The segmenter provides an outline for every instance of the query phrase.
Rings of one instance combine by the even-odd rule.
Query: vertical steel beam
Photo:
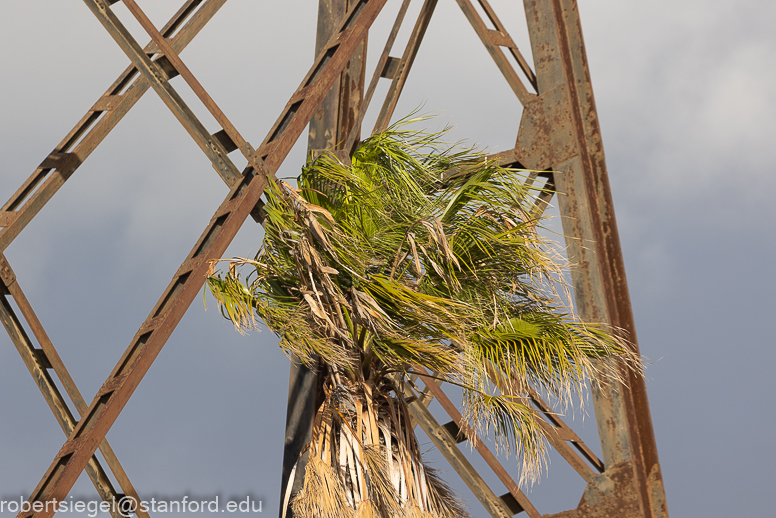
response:
[[[324,150],[341,150],[349,153],[353,149],[344,149],[345,139],[353,130],[357,130],[358,121],[357,116],[363,100],[364,85],[365,81],[367,41],[365,37],[326,97],[310,123],[308,137],[308,151],[315,154]],[[320,53],[348,10],[355,4],[355,0],[319,0],[319,6],[316,39],[316,55]]]
[[[399,61],[389,56],[410,4],[410,0],[403,0],[393,25],[376,66],[371,80],[369,86],[363,96],[362,101],[357,114],[356,120],[345,141],[344,148],[349,150],[353,150],[355,144],[359,137],[362,123],[366,112],[376,89],[378,82],[381,77],[388,77],[393,63]]]
[[[516,147],[526,157],[527,167],[554,170],[564,231],[566,237],[577,309],[584,320],[607,322],[626,331],[636,348],[636,336],[597,116],[577,7],[575,0],[524,0],[534,59],[539,98],[525,105]],[[587,516],[668,517],[664,492],[643,377],[624,371],[627,383],[623,386],[608,385],[594,392],[594,400],[606,471],[589,484],[578,509],[557,516]]]
[[[314,156],[326,150],[333,150],[343,161],[348,160],[357,139],[360,122],[358,115],[363,102],[365,78],[367,39],[363,39],[326,96],[310,122],[308,133],[308,154]],[[302,487],[304,471],[307,463],[307,453],[304,448],[311,438],[312,426],[315,410],[321,402],[322,393],[318,371],[306,367],[297,360],[293,360],[290,367],[289,388],[281,481],[280,516],[294,516],[289,502]],[[341,23],[348,10],[356,4],[356,0],[319,0],[319,6],[315,53],[319,55]],[[292,472],[296,474],[289,489],[288,485]]]

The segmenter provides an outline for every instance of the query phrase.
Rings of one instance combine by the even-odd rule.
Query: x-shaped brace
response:
[[[217,138],[207,132],[169,83],[169,76],[157,59],[153,61],[128,32],[104,0],[84,0],[87,5],[130,58],[135,66],[163,100],[209,158],[218,172],[231,189],[193,249],[111,373],[82,417],[30,498],[30,503],[42,502],[44,510],[20,513],[20,516],[53,516],[55,509],[45,507],[45,502],[63,500],[99,445],[201,287],[206,277],[209,261],[220,257],[249,214],[254,211],[267,184],[267,176],[273,175],[309,121],[311,117],[387,0],[362,0],[354,5],[289,102],[261,146],[256,151],[244,140],[182,62],[174,49],[150,23],[133,0],[124,2],[132,13],[150,34],[167,63],[184,78],[222,127],[222,138]],[[226,155],[233,149],[239,149],[249,162],[242,175]]]
[[[5,250],[24,228],[148,89],[148,84],[135,67],[128,67],[3,207],[0,213],[0,250]],[[86,411],[87,405],[21,288],[11,267],[4,255],[0,251],[0,319],[66,435],[70,434],[77,424],[77,420],[49,371],[56,375],[79,416]],[[114,518],[120,518],[121,500],[125,495],[135,501],[140,500],[132,484],[107,441],[102,440],[100,449],[122,492],[115,489],[96,456],[89,459],[86,470],[102,499],[112,504],[109,511]],[[227,0],[188,0],[161,30],[175,50],[182,50]],[[22,323],[24,319],[41,348],[36,348]],[[155,44],[150,44],[143,50],[150,55],[155,54]],[[136,509],[139,518],[147,518],[148,514],[142,509]],[[9,297],[15,302],[20,314],[16,314]]]
[[[232,190],[159,302],[86,412],[86,416],[74,429],[72,415],[69,422],[72,435],[33,494],[32,502],[64,498],[83,467],[84,458],[91,468],[94,464],[84,452],[99,443],[161,348],[201,285],[208,258],[218,257],[249,213],[259,218],[258,204],[268,175],[274,174],[322,99],[386,1],[358,1],[349,12],[340,29],[321,53],[305,79],[258,150],[246,142],[180,59],[178,53],[188,41],[183,30],[168,42],[169,32],[176,30],[173,21],[159,33],[133,0],[123,0],[126,6],[152,38],[153,43],[145,49],[141,48],[109,8],[116,1],[84,0],[89,7],[133,62],[142,75],[135,83],[135,97],[130,103],[129,88],[124,94],[110,93],[98,102],[88,117],[125,105],[101,134],[103,138],[150,84],[210,159],[218,173]],[[426,0],[402,61],[387,56],[410,0],[405,0],[377,68],[353,132],[348,136],[346,149],[351,148],[378,77],[390,77],[393,81],[375,130],[386,128],[437,0]],[[6,228],[0,232],[0,250],[4,248],[80,164],[85,156],[65,152],[52,154],[14,198],[26,198],[53,168],[59,173],[59,181],[50,181],[33,194],[40,202],[26,204],[28,217],[14,211],[25,200],[13,198],[0,214],[0,221]],[[468,0],[457,0],[521,101],[528,102],[537,97],[527,92],[510,65],[503,66],[499,46],[508,47],[533,86],[536,80],[525,61],[485,0],[479,0],[497,30],[486,29]],[[211,136],[169,83],[169,79],[179,73],[223,128]],[[17,284],[11,281],[4,284],[14,298],[25,302],[22,312],[29,322],[39,324]],[[245,157],[249,166],[240,174],[227,155],[238,148]],[[37,336],[47,357],[57,356],[48,339]],[[520,163],[513,149],[510,155],[495,157],[505,164]],[[211,16],[226,0],[205,1]],[[67,137],[62,147],[70,146],[82,136],[76,131]],[[202,1],[189,0],[179,13],[195,9]],[[6,326],[11,334],[14,328],[20,328],[10,312]],[[545,194],[535,206],[537,216],[549,201]],[[87,156],[101,139],[94,137],[85,150]],[[115,83],[116,90],[126,87],[127,77]],[[80,413],[85,405],[79,393],[80,405],[71,395]],[[32,356],[44,357],[31,346]],[[443,394],[438,387],[432,390],[437,397]],[[92,471],[100,479],[99,464]],[[205,6],[196,14],[204,19]],[[35,515],[48,516],[54,513],[43,512]],[[22,330],[18,342],[25,342]]]

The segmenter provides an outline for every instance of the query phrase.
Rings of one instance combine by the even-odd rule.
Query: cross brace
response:
[[[142,50],[109,8],[117,0],[83,0],[133,63],[0,211],[0,249],[1,253],[151,85],[193,138],[231,190],[88,409],[23,294],[7,261],[0,254],[0,318],[69,438],[30,499],[32,503],[64,498],[81,471],[86,468],[104,500],[119,498],[93,454],[99,446],[126,495],[137,496],[104,437],[204,281],[208,261],[219,257],[249,214],[261,220],[260,199],[268,175],[273,175],[336,81],[366,45],[366,33],[387,0],[354,0],[321,50],[305,78],[258,149],[246,142],[177,55],[226,0],[189,0],[163,29],[158,32],[133,0],[122,1],[154,41]],[[571,0],[525,0],[525,8],[537,71],[533,72],[487,0],[477,0],[494,29],[489,29],[469,0],[456,0],[524,108],[515,149],[493,156],[499,163],[545,170],[545,192],[538,198],[532,214],[538,217],[550,201],[550,190],[556,186],[571,257],[585,266],[572,273],[578,306],[583,318],[604,321],[628,330],[636,341],[603,156],[575,1]],[[557,516],[604,516],[616,509],[624,516],[667,516],[643,379],[630,375],[629,385],[594,394],[605,460],[601,462],[531,389],[520,388],[545,417],[552,443],[589,484],[579,508]],[[407,395],[415,398],[411,411],[493,516],[510,516],[524,510],[531,517],[539,514],[480,440],[476,448],[510,491],[498,499],[455,447],[459,439],[477,439],[440,387],[429,382],[419,395],[406,385]],[[382,76],[392,81],[374,130],[387,128],[438,0],[425,0],[401,60],[389,55],[411,0],[404,0],[364,99],[350,99],[343,136],[346,152],[353,148],[377,82]],[[180,74],[222,128],[213,134],[208,133],[169,82]],[[441,427],[426,409],[433,394],[453,420]],[[55,371],[82,418],[77,423],[47,371]],[[42,348],[36,350],[7,298],[12,296]],[[240,173],[227,155],[239,149],[249,163]],[[502,50],[507,50],[536,94],[529,92]],[[604,480],[614,480],[618,495],[605,488]],[[19,515],[52,516],[52,510]]]
[[[384,4],[386,0],[366,0],[357,4],[321,54],[257,152],[250,155],[248,167],[232,185],[231,191],[139,331],[84,415],[72,432],[30,499],[31,503],[63,500],[133,392],[202,285],[206,276],[209,260],[219,258],[245,219],[256,206],[266,184],[266,176],[274,173],[310,119],[313,113]],[[197,142],[226,182],[235,169],[222,145],[208,134],[169,83],[166,72],[146,55],[111,11],[108,4],[100,0],[86,0],[87,4],[125,51],[135,65]],[[45,509],[39,512],[21,513],[20,516],[52,516],[54,511]],[[166,56],[171,63],[178,57],[168,49]],[[215,103],[207,107],[218,113]],[[138,8],[132,13],[143,19]]]

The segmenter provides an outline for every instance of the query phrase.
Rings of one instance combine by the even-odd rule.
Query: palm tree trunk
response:
[[[447,486],[424,465],[410,419],[407,404],[391,380],[384,376],[354,380],[330,366],[326,371],[324,380],[325,399],[316,412],[311,443],[306,447],[310,450],[302,488],[291,503],[294,514],[300,518],[342,517],[367,518],[375,517],[450,518],[467,516]]]

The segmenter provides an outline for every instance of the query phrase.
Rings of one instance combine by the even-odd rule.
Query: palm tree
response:
[[[230,259],[227,272],[212,271],[208,283],[224,314],[242,331],[261,322],[280,337],[280,348],[313,368],[321,360],[325,397],[315,416],[303,486],[291,505],[298,517],[456,517],[466,515],[448,487],[423,462],[400,384],[421,366],[435,377],[462,387],[466,419],[484,434],[493,429],[498,446],[522,458],[522,477],[536,476],[544,460],[545,444],[535,411],[524,403],[523,394],[510,393],[501,382],[504,375],[565,403],[583,392],[589,379],[617,378],[623,364],[632,366],[639,361],[626,342],[605,326],[579,322],[558,294],[563,271],[553,249],[539,235],[529,211],[537,193],[525,185],[525,172],[501,168],[477,152],[442,146],[439,134],[428,134],[397,125],[364,141],[346,166],[327,153],[305,165],[296,188],[272,178],[266,191],[265,241],[256,259]]]

